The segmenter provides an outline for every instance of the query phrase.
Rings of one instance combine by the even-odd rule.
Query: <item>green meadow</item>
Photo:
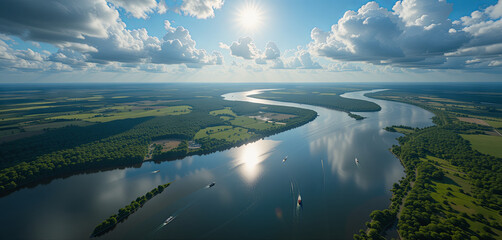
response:
[[[461,134],[462,137],[467,140],[471,143],[473,148],[479,151],[479,152],[502,158],[502,137],[500,136],[483,135],[477,134],[478,135],[465,134]]]

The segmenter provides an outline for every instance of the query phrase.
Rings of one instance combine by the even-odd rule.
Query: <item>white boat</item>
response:
[[[302,201],[301,196],[300,194],[298,197],[298,205],[302,205]]]
[[[151,173],[156,173],[160,172],[160,170],[156,170]]]
[[[356,157],[355,159],[355,163],[358,164],[359,164],[359,161]]]
[[[174,218],[175,217],[171,216],[167,219],[166,219],[164,223],[167,224],[174,220]]]
[[[283,163],[287,160],[288,156],[286,156],[282,161]]]

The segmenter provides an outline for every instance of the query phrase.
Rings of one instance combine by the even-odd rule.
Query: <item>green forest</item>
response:
[[[490,133],[495,129],[491,126],[462,121],[456,117],[464,112],[455,112],[453,107],[446,109],[430,102],[431,97],[426,101],[419,97],[411,98],[412,94],[401,93],[397,94],[393,91],[384,91],[373,95],[379,98],[405,102],[417,105],[431,111],[436,115],[433,119],[435,126],[420,129],[403,126],[394,126],[385,128],[391,132],[399,132],[405,134],[398,138],[399,145],[394,145],[391,150],[401,161],[405,169],[406,177],[393,185],[391,203],[388,209],[382,210],[376,210],[370,215],[371,221],[366,223],[367,229],[355,235],[353,239],[385,239],[385,231],[397,222],[397,230],[401,239],[500,239],[502,235],[502,185],[502,159],[492,155],[484,154],[473,148],[473,144],[460,135],[472,135]],[[445,96],[434,96],[433,101],[449,101]],[[486,116],[492,116],[493,112],[485,114],[477,109],[477,115]]]
[[[195,86],[172,85],[148,86],[131,85],[114,88],[94,88],[87,85],[76,87],[47,88],[41,87],[28,91],[11,91],[0,92],[1,109],[0,142],[0,195],[5,195],[23,186],[36,185],[40,182],[84,172],[89,172],[138,165],[144,161],[151,143],[157,140],[174,139],[182,142],[176,147],[168,151],[156,151],[150,159],[157,161],[171,160],[190,155],[208,153],[233,147],[302,125],[314,119],[318,115],[314,111],[302,109],[223,100],[221,95],[229,92],[246,90],[246,87],[227,87],[220,85]],[[229,126],[229,131],[216,134],[210,134],[202,138],[195,139],[196,133],[215,126]],[[291,117],[278,120],[263,120],[252,118],[264,114],[283,115]],[[190,149],[188,141],[195,141],[200,147]],[[228,108],[233,114],[217,113],[213,112]]]

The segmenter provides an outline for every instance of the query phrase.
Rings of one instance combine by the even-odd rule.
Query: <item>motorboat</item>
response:
[[[282,161],[283,163],[287,160],[288,156],[286,156]]]
[[[301,207],[302,203],[301,194],[300,196],[299,194],[298,199],[298,205],[300,205]]]
[[[359,164],[359,161],[356,157],[355,159],[355,163],[358,164]]]
[[[156,171],[151,172],[155,174],[156,173],[160,172],[160,170],[154,170]]]
[[[167,224],[174,220],[174,218],[175,217],[171,216],[170,217],[166,219],[164,223]]]
[[[209,188],[213,187],[215,184],[215,182],[212,182],[209,186]]]

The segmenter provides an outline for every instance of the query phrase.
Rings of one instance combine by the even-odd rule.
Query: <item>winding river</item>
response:
[[[395,143],[399,134],[383,131],[384,126],[405,125],[420,127],[432,125],[432,113],[412,105],[368,98],[363,95],[371,91],[345,93],[343,97],[373,101],[382,107],[381,112],[357,113],[368,118],[361,121],[353,120],[346,113],[314,106],[257,99],[248,96],[261,92],[255,91],[231,93],[222,96],[228,101],[245,101],[312,109],[318,113],[319,117],[306,125],[239,147],[202,156],[191,156],[181,160],[158,163],[148,162],[137,168],[128,168],[69,177],[52,181],[48,184],[18,191],[0,199],[0,239],[87,239],[96,225],[136,198],[160,184],[176,180],[173,184],[113,230],[99,238],[108,239],[332,239],[349,239],[363,227],[372,210],[386,208],[390,202],[392,184],[404,176],[403,169],[398,160],[387,150]],[[303,206],[297,206],[297,198],[300,193],[303,201]],[[162,223],[171,215],[175,218],[167,225]],[[217,184],[211,188],[206,187],[211,181]],[[287,161],[281,162],[286,155]],[[357,156],[359,163],[354,162]]]

